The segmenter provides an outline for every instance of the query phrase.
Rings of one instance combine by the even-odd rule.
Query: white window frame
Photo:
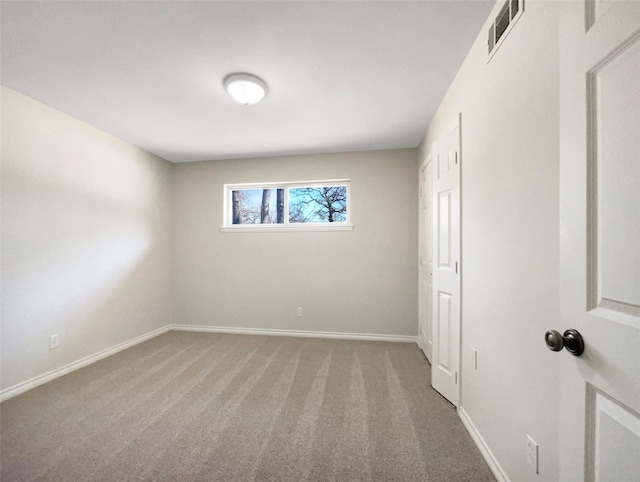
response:
[[[351,206],[350,179],[332,179],[330,180],[321,180],[286,182],[246,183],[225,184],[223,192],[223,226],[219,229],[223,232],[284,232],[307,231],[346,231],[353,230],[354,226],[351,222]],[[346,186],[346,222],[332,222],[289,223],[289,189],[304,187],[327,187],[329,186]],[[232,190],[259,190],[261,189],[284,189],[284,198],[285,210],[284,223],[258,224],[232,224]]]

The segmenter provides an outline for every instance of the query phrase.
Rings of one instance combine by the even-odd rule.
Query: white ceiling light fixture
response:
[[[268,91],[266,83],[261,79],[251,74],[243,73],[234,73],[226,76],[224,80],[224,84],[225,88],[231,97],[239,103],[243,105],[253,105],[259,103],[264,97]]]

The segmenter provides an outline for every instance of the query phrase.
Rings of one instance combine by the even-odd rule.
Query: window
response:
[[[223,230],[270,230],[319,230],[352,229],[350,222],[349,193],[349,180],[249,184],[233,184],[225,185],[224,220]]]

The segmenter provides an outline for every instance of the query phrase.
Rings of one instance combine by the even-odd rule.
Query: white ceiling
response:
[[[2,84],[174,162],[310,153],[417,147],[430,120],[491,9],[494,0],[448,1],[315,2],[227,1],[114,2],[1,2],[1,78]],[[223,77],[232,72],[248,72],[262,77],[271,89],[262,103],[248,108],[235,103],[223,90]]]

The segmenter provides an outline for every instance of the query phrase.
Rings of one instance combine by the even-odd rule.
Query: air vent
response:
[[[524,10],[524,0],[507,0],[502,7],[491,26],[488,33],[488,52],[490,60],[507,35],[521,15]]]

